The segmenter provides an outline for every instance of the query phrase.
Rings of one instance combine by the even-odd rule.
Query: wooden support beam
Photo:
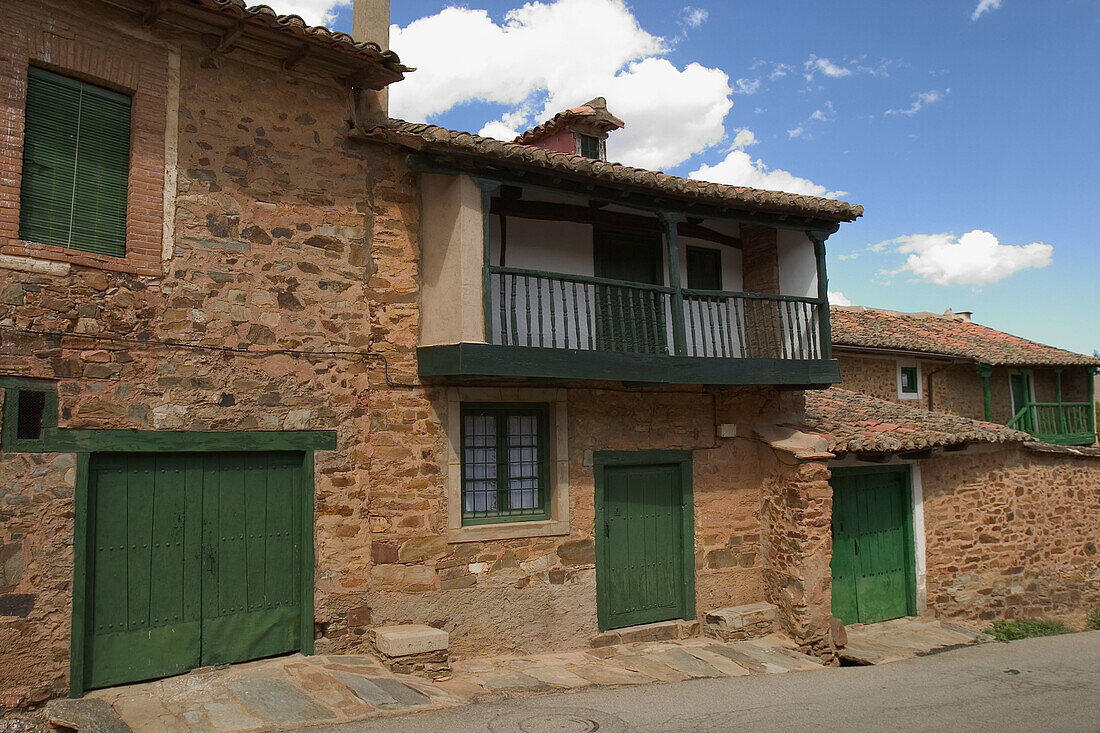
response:
[[[993,416],[991,382],[992,366],[984,364],[978,364],[977,370],[982,380],[983,388],[984,415],[986,422],[993,422]]]
[[[607,204],[590,202],[587,206],[537,201],[524,201],[503,196],[493,199],[491,213],[520,218],[612,226],[662,232],[666,229],[658,218],[635,214],[600,210]],[[741,249],[741,238],[727,235],[710,228],[687,222],[680,222],[677,226],[678,235]]]
[[[309,55],[311,47],[308,43],[302,43],[285,58],[282,63],[282,68],[287,71],[291,70]]]
[[[142,26],[147,28],[153,25],[163,13],[170,0],[155,0],[142,15]]]
[[[895,455],[890,452],[854,452],[857,459],[861,461],[880,464],[888,462]]]
[[[223,54],[231,50],[243,34],[245,29],[245,23],[241,21],[227,28],[223,34],[204,34],[201,38],[210,51],[211,55],[218,54]]]
[[[908,460],[922,460],[930,458],[937,454],[940,450],[937,448],[925,448],[927,449],[904,452],[898,454],[901,459]]]

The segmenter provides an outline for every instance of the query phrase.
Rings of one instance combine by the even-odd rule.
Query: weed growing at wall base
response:
[[[994,622],[984,631],[999,641],[1010,641],[1028,638],[1059,635],[1073,632],[1064,623],[1057,621],[1050,621],[1039,619],[1017,619],[1015,620],[999,620]]]

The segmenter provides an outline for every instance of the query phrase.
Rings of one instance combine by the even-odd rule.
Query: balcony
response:
[[[691,217],[673,212],[637,211],[585,197],[482,183],[480,189],[464,176],[423,175],[424,209],[445,214],[422,225],[423,281],[418,359],[420,377],[444,380],[510,377],[541,380],[596,380],[662,384],[826,386],[839,380],[839,367],[831,355],[827,302],[825,298],[823,245],[801,230],[777,230],[716,218]],[[763,232],[764,246],[745,241],[744,233]]]
[[[1095,420],[1094,405],[1088,402],[1063,402],[1045,403],[1029,402],[1022,407],[1008,423],[1007,427],[1027,432],[1043,442],[1060,445],[1092,445],[1097,439]]]

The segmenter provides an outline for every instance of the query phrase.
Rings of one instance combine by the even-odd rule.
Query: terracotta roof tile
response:
[[[806,420],[802,430],[820,435],[829,441],[830,450],[834,452],[902,452],[969,443],[1012,443],[1033,441],[1032,436],[1003,426],[939,412],[929,411],[834,387],[823,391],[807,391],[806,396]]]
[[[623,121],[611,114],[606,107],[606,100],[602,97],[597,97],[581,106],[563,111],[557,114],[549,120],[517,136],[513,142],[521,144],[530,144],[551,136],[572,123],[581,123],[588,127],[592,127],[602,132],[625,127]]]
[[[860,307],[844,307],[834,306],[830,308],[833,343],[838,346],[855,346],[947,355],[991,365],[1100,365],[1100,359],[1037,343],[971,322],[956,314],[906,313]]]
[[[1038,443],[1029,443],[1026,447],[1030,450],[1041,453],[1076,456],[1096,459],[1100,459],[1100,447],[1063,446],[1036,442]]]
[[[552,152],[533,146],[497,140],[429,124],[390,120],[388,125],[360,131],[362,136],[399,144],[412,149],[443,153],[463,153],[526,166],[589,177],[604,183],[645,189],[673,197],[778,214],[790,213],[837,222],[854,220],[863,215],[863,207],[837,200],[695,180],[565,153]]]
[[[381,49],[378,44],[370,42],[357,42],[348,34],[331,30],[322,26],[309,26],[299,15],[280,15],[267,5],[248,6],[243,0],[184,0],[185,4],[198,7],[243,21],[249,21],[312,44],[318,44],[348,55],[349,59],[364,60],[378,63],[395,72],[402,73],[414,70],[401,64],[398,55],[391,50]]]

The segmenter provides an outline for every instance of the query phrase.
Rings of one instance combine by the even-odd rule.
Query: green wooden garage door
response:
[[[910,519],[910,494],[908,468],[903,465],[870,469],[834,470],[831,482],[833,491],[832,613],[846,623],[874,623],[915,613],[915,581],[912,527]]]
[[[300,485],[303,456],[299,453],[96,454],[90,462],[84,687],[100,687],[179,673],[197,666],[248,660],[296,650],[300,647]]]

